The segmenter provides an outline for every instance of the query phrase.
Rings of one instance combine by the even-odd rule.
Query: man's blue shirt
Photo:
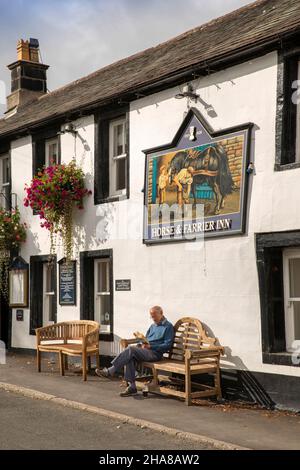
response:
[[[172,324],[165,318],[158,324],[153,323],[147,331],[146,336],[150,344],[152,350],[162,355],[170,350],[173,342],[174,334],[174,329]]]

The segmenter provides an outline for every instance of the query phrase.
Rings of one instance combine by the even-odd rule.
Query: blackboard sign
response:
[[[59,263],[59,305],[76,305],[76,261],[71,261],[67,263],[63,259]]]
[[[129,279],[123,279],[119,280],[115,280],[115,290],[118,291],[130,291],[131,289],[131,280]]]

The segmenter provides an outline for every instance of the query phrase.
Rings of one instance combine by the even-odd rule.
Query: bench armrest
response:
[[[198,350],[186,350],[185,353],[185,358],[188,359],[206,358],[213,357],[217,357],[221,355],[224,355],[224,348],[211,346],[212,347],[204,347]]]
[[[209,351],[207,352],[214,351],[219,351],[221,355],[225,355],[225,348],[223,346],[213,345],[208,346],[210,347],[205,346],[201,347],[200,350],[201,351]]]
[[[82,342],[84,347],[99,344],[99,333],[100,329],[98,328],[88,333],[83,336]]]
[[[43,337],[47,332],[52,330],[53,332],[54,326],[55,328],[57,324],[55,325],[49,325],[42,327],[36,328],[35,331],[37,343],[37,345],[39,345],[41,341],[41,337]],[[55,339],[55,338],[56,337],[52,338]],[[51,339],[50,337],[49,340]]]
[[[36,334],[39,334],[52,328],[53,328],[53,325],[46,325],[48,326],[40,327],[35,329]]]

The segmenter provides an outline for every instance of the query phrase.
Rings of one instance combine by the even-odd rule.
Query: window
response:
[[[292,98],[292,105],[297,107],[296,108],[296,147],[294,155],[295,155],[295,162],[299,163],[300,161],[300,96],[298,91],[296,90],[300,90],[300,58],[297,57],[296,64],[295,63],[296,73],[296,79],[292,84],[293,93]]]
[[[95,175],[94,182],[95,186],[94,191],[95,204],[99,204],[107,201],[117,201],[129,197],[129,117],[128,108],[116,109],[118,110],[105,111],[101,112],[95,116]]]
[[[292,249],[288,249],[284,251],[283,259],[284,267],[284,287],[285,309],[285,321],[286,343],[287,351],[293,352],[293,344],[295,340],[300,340],[300,249],[296,250]]]
[[[110,333],[111,316],[111,312],[110,308],[111,304],[110,298],[111,294],[110,289],[110,258],[104,258],[102,259],[95,259],[94,264],[95,299],[94,316],[94,320],[99,322],[101,326],[101,333]]]
[[[109,151],[110,167],[109,171],[110,175],[110,196],[121,195],[126,195],[127,166],[126,139],[126,118],[122,118],[110,122],[109,127]]]
[[[276,162],[275,169],[279,170],[292,168],[300,166],[300,73],[300,54],[291,53],[288,49],[279,54],[277,93],[277,111]]]
[[[58,142],[58,137],[55,138],[46,140],[45,143],[45,165],[46,167],[57,164],[58,162],[58,147],[59,149]]]
[[[54,267],[53,263],[49,263],[45,262],[43,265],[43,326],[55,321],[56,309],[56,301],[55,297],[56,287],[55,285],[56,281],[54,274]]]
[[[284,72],[284,106],[283,127],[284,125],[283,134],[283,143],[282,164],[287,164],[294,163],[300,160],[300,152],[297,146],[297,142],[299,139],[299,126],[297,122],[298,120],[299,108],[295,100],[295,90],[294,86],[299,78],[299,61],[298,57],[286,58],[284,64],[285,69]]]
[[[6,209],[10,209],[11,202],[10,185],[10,156],[8,155],[2,155],[0,158],[0,206]]]
[[[292,360],[293,342],[300,339],[300,231],[289,231],[287,232],[275,232],[256,235],[257,264],[260,296],[261,314],[262,354],[264,363],[295,366]]]
[[[80,253],[80,315],[81,319],[98,321],[100,324],[100,339],[104,341],[113,341],[113,322],[114,318],[113,311],[113,253],[111,249],[88,251]]]
[[[56,256],[51,264],[48,263],[49,257],[48,255],[42,255],[40,256],[31,256],[30,259],[30,334],[35,334],[35,328],[47,325],[52,322],[56,322],[57,314],[57,289],[56,287],[57,279]]]
[[[60,155],[61,151],[60,146],[60,136],[57,134],[60,130],[60,126],[56,126],[39,131],[32,135],[32,145],[33,149],[32,162],[32,168],[33,176],[41,169],[45,166],[48,166],[54,163],[60,163]]]

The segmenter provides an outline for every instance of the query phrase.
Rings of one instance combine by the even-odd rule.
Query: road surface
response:
[[[10,392],[0,391],[0,449],[5,450],[36,449],[59,449],[72,450],[76,449],[97,450],[112,450],[116,449],[133,450],[160,450],[164,449],[187,450],[209,450],[210,448],[198,443],[176,438],[157,432],[121,422],[84,411],[68,408],[46,401],[28,398]]]

